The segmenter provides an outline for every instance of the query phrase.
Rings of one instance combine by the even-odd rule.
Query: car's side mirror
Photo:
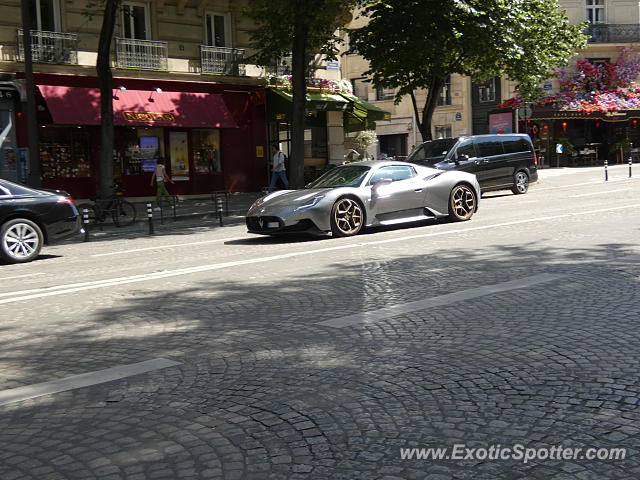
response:
[[[393,180],[388,178],[383,178],[374,182],[372,185],[375,188],[385,185],[387,185],[393,182]]]

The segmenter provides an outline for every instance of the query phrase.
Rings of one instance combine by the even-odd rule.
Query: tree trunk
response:
[[[293,104],[290,159],[289,164],[289,178],[291,188],[298,189],[304,187],[304,127],[306,112],[306,79],[307,61],[306,52],[308,29],[302,5],[298,4],[292,49],[292,70]]]
[[[29,155],[29,165],[28,184],[34,187],[41,187],[41,174],[38,143],[38,132],[37,115],[35,97],[35,85],[33,72],[31,32],[32,28],[31,21],[30,1],[22,1],[22,7],[23,45],[25,69],[25,82],[27,102],[26,109],[27,131],[27,143]]]
[[[101,132],[100,155],[100,180],[98,194],[100,198],[109,198],[113,193],[113,160],[114,138],[113,115],[113,91],[110,53],[116,20],[116,16],[122,0],[105,0],[105,10],[99,40],[96,68],[99,79],[101,111]]]
[[[444,77],[433,77],[430,83],[427,96],[423,110],[421,120],[419,117],[415,98],[412,93],[412,100],[414,104],[414,110],[416,117],[416,121],[421,134],[423,142],[426,141],[432,140],[432,119],[434,111],[437,105],[437,101],[444,85]]]

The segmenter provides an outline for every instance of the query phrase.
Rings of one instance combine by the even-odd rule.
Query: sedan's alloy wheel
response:
[[[339,201],[333,210],[335,224],[340,233],[345,236],[354,235],[362,228],[363,216],[363,212],[361,207],[356,201],[346,198]]]
[[[26,223],[15,223],[6,230],[2,239],[4,250],[9,256],[18,261],[24,260],[34,255],[40,249],[40,238],[39,234],[34,227]]]
[[[471,188],[466,185],[457,185],[451,193],[451,198],[450,203],[451,211],[457,220],[469,220],[475,211],[476,205],[476,197]]]

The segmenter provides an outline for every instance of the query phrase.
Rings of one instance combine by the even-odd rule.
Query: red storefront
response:
[[[150,179],[157,160],[162,157],[176,184],[169,186],[172,194],[201,194],[217,190],[240,191],[257,191],[266,184],[265,128],[265,89],[259,86],[127,78],[113,78],[113,98],[115,141],[113,156],[114,175],[124,185],[127,196],[147,196],[155,194]],[[98,182],[100,143],[100,98],[97,79],[93,77],[50,74],[36,74],[40,164],[44,187],[64,189],[80,199],[95,195]],[[22,115],[18,114],[18,146],[27,146],[26,123]]]

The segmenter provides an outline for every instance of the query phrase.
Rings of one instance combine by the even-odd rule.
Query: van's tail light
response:
[[[538,164],[538,159],[536,154],[534,150],[533,154],[534,160],[534,165],[537,166]]]
[[[57,203],[64,203],[74,205],[76,205],[76,203],[73,199],[72,197],[59,197]]]

